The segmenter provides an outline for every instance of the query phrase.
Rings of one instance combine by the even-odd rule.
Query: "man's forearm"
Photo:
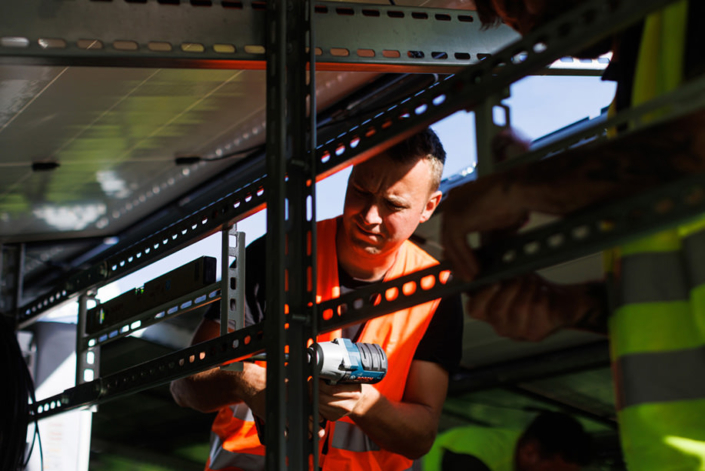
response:
[[[253,411],[257,415],[263,416],[264,394],[266,382],[266,370],[254,364],[246,363],[242,372],[233,372],[215,368],[184,378],[171,382],[171,391],[176,403],[183,407],[189,407],[202,412],[212,412],[229,405],[241,402],[245,402]]]
[[[372,393],[367,394],[363,405],[349,417],[365,432],[365,434],[382,448],[402,455],[411,459],[415,459],[424,455],[431,447],[435,439],[438,423],[438,418],[431,407],[425,405],[405,402],[394,402],[389,400],[382,395],[377,390],[370,386]]]
[[[448,381],[448,372],[440,365],[432,362],[413,360],[410,367],[402,400],[398,402],[389,400],[372,386],[364,385],[363,398],[355,407],[349,416],[365,433],[373,441],[382,448],[413,459],[419,458],[429,451],[435,439],[442,407],[446,396]]]
[[[536,211],[554,214],[566,214],[609,199],[628,195],[659,184],[669,182],[687,174],[705,171],[705,112],[701,111],[672,122],[645,129],[603,145],[597,149],[589,147],[572,150],[567,153],[532,164],[517,167],[506,174],[504,191],[508,193],[518,191],[528,211]]]

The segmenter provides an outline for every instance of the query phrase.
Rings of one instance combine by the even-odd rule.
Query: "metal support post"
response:
[[[293,21],[287,25],[288,41],[293,47],[288,52],[287,69],[292,72],[289,76],[287,87],[289,110],[288,132],[293,152],[287,163],[288,184],[285,191],[288,205],[286,241],[288,250],[286,255],[287,285],[286,297],[289,308],[289,325],[286,332],[289,349],[287,415],[290,433],[287,445],[287,453],[292,469],[308,470],[312,454],[313,469],[318,469],[318,436],[315,432],[308,438],[309,418],[313,424],[318,424],[318,375],[310,366],[307,353],[307,346],[314,341],[318,332],[316,322],[316,238],[315,185],[316,178],[315,155],[316,140],[315,55],[312,1],[293,2]],[[314,387],[310,398],[308,380],[311,376]],[[307,73],[307,61],[310,67]]]
[[[19,304],[22,290],[22,280],[24,245],[14,246],[0,244],[0,313],[12,318],[12,324],[16,325],[18,320],[16,316],[16,311]]]
[[[314,339],[313,312],[315,304],[315,204],[313,192],[315,184],[315,169],[312,161],[314,142],[311,137],[315,124],[315,107],[313,50],[311,26],[311,2],[279,1],[268,2],[267,33],[267,198],[267,315],[265,320],[266,348],[268,362],[266,403],[265,442],[267,448],[266,469],[270,471],[285,469],[309,469],[309,457],[313,455],[314,470],[318,467],[317,434],[308,439],[309,417],[317,417],[317,400],[309,401],[307,379],[311,375],[306,353],[307,341]],[[285,370],[285,352],[287,348],[289,355]],[[307,62],[310,62],[310,75],[307,74]]]
[[[509,86],[502,95],[494,95],[486,99],[474,108],[476,131],[477,155],[477,163],[476,168],[478,178],[493,173],[496,165],[495,158],[492,148],[493,141],[500,130],[511,128],[510,115],[510,110],[508,106],[502,103],[502,100],[510,96]],[[501,109],[504,113],[504,123],[497,124],[494,116],[495,108]]]
[[[285,271],[281,263],[285,255],[285,240],[284,221],[286,212],[285,177],[287,150],[286,103],[286,2],[281,0],[267,2],[267,48],[267,138],[266,147],[267,187],[265,191],[267,199],[266,279],[267,285],[267,315],[265,322],[267,364],[267,375],[265,441],[267,451],[265,468],[269,471],[286,470],[286,404],[284,391],[285,385],[285,333],[284,328],[285,316],[284,309]]]
[[[26,247],[24,243],[18,245],[17,259],[16,263],[17,263],[15,272],[16,274],[15,297],[15,306],[19,306],[21,304],[23,297],[23,289],[24,277],[25,259]]]
[[[237,231],[237,226],[224,226],[222,231],[221,278],[221,302],[220,317],[221,335],[227,334],[229,330],[237,330],[244,327],[244,308],[245,298],[244,294],[245,278],[245,233]],[[225,364],[222,368],[231,371],[243,371],[243,366],[241,362]]]
[[[100,377],[100,346],[96,344],[95,340],[85,343],[88,305],[89,300],[95,300],[95,293],[89,292],[80,295],[78,301],[79,305],[78,316],[76,342],[76,386],[92,381],[96,378]]]

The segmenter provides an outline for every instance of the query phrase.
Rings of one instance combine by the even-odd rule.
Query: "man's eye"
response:
[[[405,209],[405,207],[401,205],[393,203],[394,202],[388,201],[387,200],[387,205],[392,209],[396,211],[399,211]]]

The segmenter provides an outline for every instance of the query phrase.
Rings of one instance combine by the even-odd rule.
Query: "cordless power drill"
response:
[[[385,353],[379,345],[370,343],[354,343],[350,340],[345,338],[339,338],[329,342],[316,343],[308,349],[308,361],[313,363],[319,374],[319,378],[324,380],[329,384],[344,384],[363,383],[374,384],[379,382],[385,377],[387,370],[387,358]],[[266,354],[260,354],[251,356],[250,361],[266,361]]]
[[[385,376],[387,371],[387,358],[385,353],[379,345],[370,343],[354,343],[350,340],[345,338],[339,338],[332,341],[317,343],[309,348],[309,361],[313,362],[319,373],[319,378],[324,380],[329,384],[338,384],[365,383],[372,384],[380,382]]]
[[[385,376],[388,368],[386,353],[379,345],[368,343],[354,343],[350,340],[345,338],[339,338],[329,342],[316,343],[308,349],[308,359],[318,371],[319,377],[329,384],[350,384],[361,383],[374,384],[380,382]],[[255,424],[260,440],[264,440],[264,424],[259,417],[255,417]],[[266,354],[252,355],[251,360],[266,361]],[[319,421],[319,427],[325,428],[327,420],[323,419]]]

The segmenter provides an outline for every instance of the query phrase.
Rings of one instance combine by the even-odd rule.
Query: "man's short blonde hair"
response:
[[[395,145],[386,151],[386,154],[393,160],[400,163],[408,163],[422,158],[427,160],[430,166],[432,174],[432,185],[431,192],[436,191],[439,187],[441,180],[446,157],[446,153],[440,140],[435,132],[429,128],[420,132]]]

